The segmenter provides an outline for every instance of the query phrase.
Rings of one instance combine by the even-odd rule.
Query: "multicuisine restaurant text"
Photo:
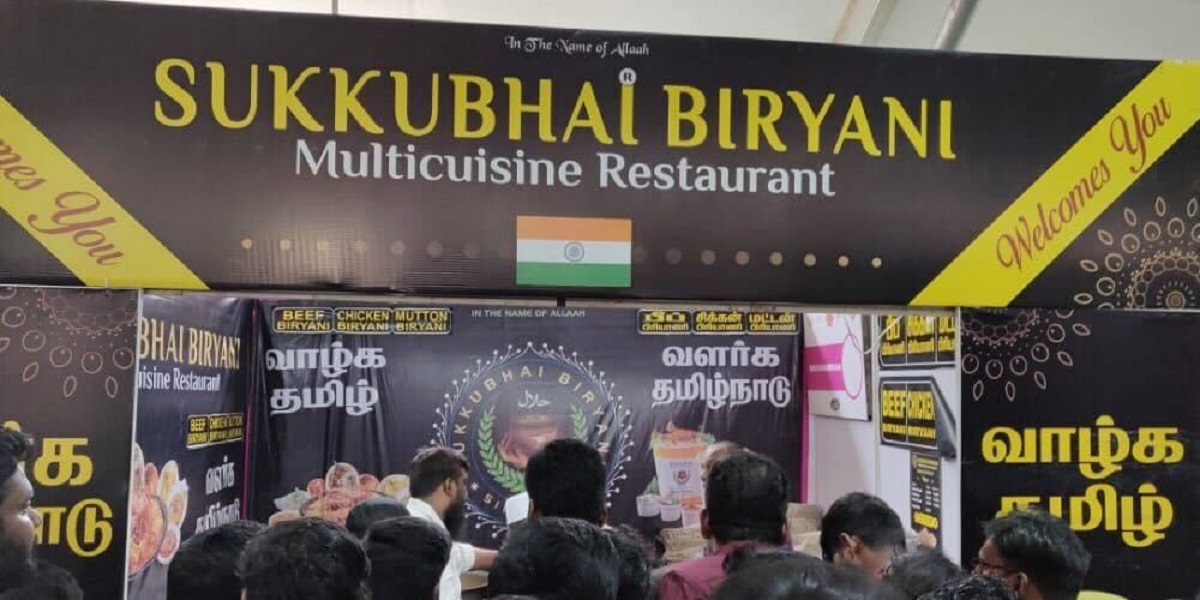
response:
[[[957,159],[953,147],[953,103],[949,99],[870,97],[821,91],[722,88],[704,90],[684,83],[665,82],[657,86],[617,81],[563,81],[455,73],[412,76],[402,71],[365,70],[357,73],[338,67],[291,68],[280,65],[229,66],[220,62],[198,63],[171,57],[158,63],[154,77],[160,94],[153,105],[157,123],[178,129],[209,121],[231,131],[268,123],[273,130],[315,134],[355,133],[404,136],[403,144],[370,143],[347,150],[342,139],[296,140],[296,174],[308,176],[574,187],[582,183],[584,168],[574,160],[548,160],[521,149],[506,154],[478,147],[454,156],[426,152],[416,144],[448,130],[456,140],[600,145],[604,150],[596,152],[596,185],[605,188],[732,192],[835,196],[833,168],[828,162],[803,168],[773,168],[748,158],[749,166],[705,164],[683,155],[670,162],[641,163],[616,150],[656,144],[680,151],[699,148],[838,156],[853,153],[875,158],[909,157],[947,161]],[[644,119],[635,113],[639,93],[661,94],[663,112]],[[643,140],[647,129],[662,133],[664,140]],[[381,97],[389,98],[391,106],[380,108]]]

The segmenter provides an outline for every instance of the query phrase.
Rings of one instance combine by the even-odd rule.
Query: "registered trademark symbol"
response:
[[[631,68],[624,68],[619,73],[619,82],[623,85],[632,85],[636,83],[637,79],[637,75],[635,70]]]

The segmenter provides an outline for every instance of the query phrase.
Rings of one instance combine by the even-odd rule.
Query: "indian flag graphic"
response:
[[[517,221],[517,284],[562,287],[631,287],[632,220],[626,219],[569,218],[529,216],[518,216]]]

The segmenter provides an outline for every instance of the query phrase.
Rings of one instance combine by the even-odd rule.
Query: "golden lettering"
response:
[[[250,64],[250,95],[245,116],[240,119],[234,119],[229,116],[227,102],[227,84],[225,68],[222,63],[213,61],[205,63],[210,75],[211,83],[210,103],[214,118],[218,124],[227,129],[242,129],[249,126],[257,116],[259,97],[259,68],[257,64]]]
[[[159,62],[155,70],[155,80],[159,89],[177,105],[179,112],[178,116],[169,116],[162,100],[155,101],[155,118],[161,124],[168,127],[184,127],[191,124],[196,118],[198,111],[197,103],[194,98],[186,88],[172,77],[172,71],[181,71],[186,80],[188,85],[194,85],[196,77],[195,69],[191,63],[182,59],[166,59]]]

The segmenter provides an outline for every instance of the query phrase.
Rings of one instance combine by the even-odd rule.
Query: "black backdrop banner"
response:
[[[925,306],[1200,307],[1200,280],[1192,255],[1200,245],[1196,158],[1200,150],[1200,63],[939,54],[811,44],[144,6],[128,3],[0,0],[0,164],[9,165],[1,189],[0,281],[168,288],[340,288],[444,294],[534,295]]]
[[[709,444],[726,439],[772,456],[787,470],[797,491],[802,477],[802,398],[797,383],[798,319],[785,319],[794,333],[711,335],[638,333],[675,315],[634,310],[494,307],[415,308],[355,303],[319,304],[263,303],[264,391],[251,414],[254,452],[250,517],[274,521],[312,514],[342,522],[352,505],[374,494],[408,497],[407,469],[417,449],[434,444],[462,449],[470,462],[469,537],[477,544],[496,547],[505,528],[504,500],[522,491],[526,459],[552,438],[575,437],[592,443],[606,455],[611,520],[652,530],[698,523],[701,506],[699,455]],[[749,323],[745,313],[703,312],[683,317],[683,323]]]
[[[1200,314],[1026,311],[963,312],[963,556],[974,556],[983,541],[980,523],[1017,506],[1034,505],[1064,517],[1078,531],[1093,557],[1087,588],[1139,599],[1193,598],[1200,589],[1200,573],[1190,567],[1200,562],[1200,447]]]
[[[193,534],[241,518],[244,484],[246,398],[252,391],[253,356],[252,301],[205,295],[144,295],[138,346],[139,353],[137,429],[132,486],[133,491],[129,565],[129,598],[136,600],[162,600],[166,598],[166,571],[180,544]]]
[[[71,572],[79,581],[88,598],[121,598],[123,589],[130,449],[132,440],[138,301],[138,292],[0,287],[0,380],[5,384],[0,399],[0,420],[36,437],[35,453],[25,465],[36,494],[34,505],[43,518],[36,555]]]

